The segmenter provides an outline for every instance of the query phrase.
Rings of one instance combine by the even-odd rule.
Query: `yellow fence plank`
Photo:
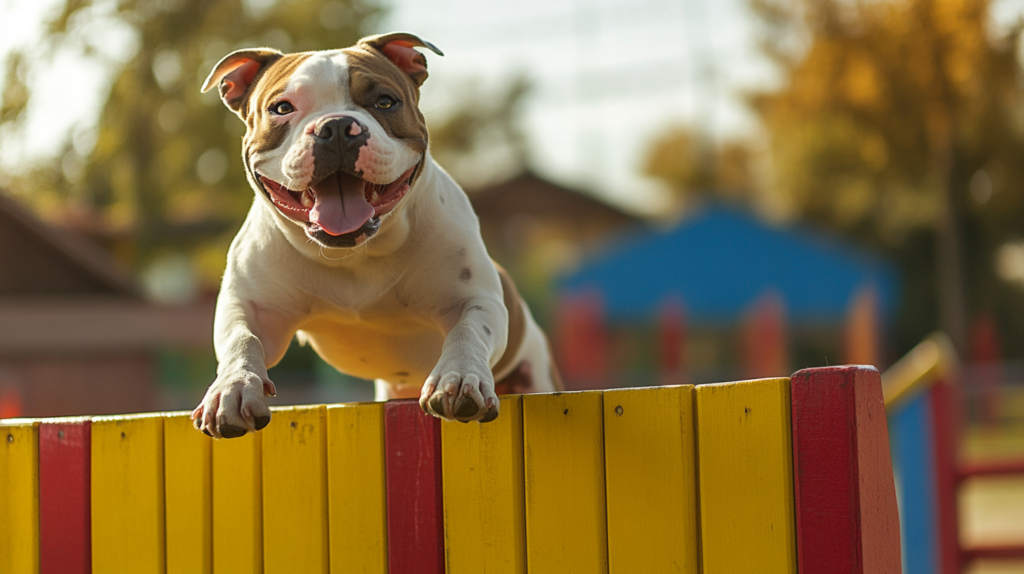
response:
[[[194,428],[188,412],[168,414],[164,420],[164,455],[166,522],[166,561],[168,574],[210,574],[212,570],[212,512],[211,447],[212,439]]]
[[[247,434],[238,438],[212,441],[212,516],[213,570],[215,574],[263,574],[262,471],[262,432]]]
[[[328,449],[327,453],[328,475],[330,562],[332,574],[346,574],[356,572],[363,574],[387,574],[387,539],[383,403],[331,405],[327,409]]]
[[[605,495],[602,397],[599,392],[530,395],[523,396],[523,411],[527,541],[527,560],[530,574],[599,574],[608,572]]]
[[[0,494],[0,574],[33,574],[39,572],[39,534],[38,439],[38,422],[10,419],[0,425]]]
[[[790,419],[790,395],[788,378],[697,386],[695,391],[698,423],[698,458],[703,570],[708,573],[736,573],[793,574],[797,573]]]
[[[122,417],[93,417],[91,432],[91,489],[92,564],[94,572],[130,572],[134,574],[164,573],[165,566],[163,420],[158,414]]]
[[[274,409],[272,424],[262,431],[264,542],[264,574],[328,573],[328,513],[326,453],[326,407],[321,405],[310,407],[293,407]]]
[[[644,572],[696,574],[699,570],[694,422],[692,386],[604,391],[604,424],[607,497],[609,570],[614,574]]]
[[[522,411],[522,396],[500,396],[500,416],[490,423],[442,424],[442,462],[447,574],[518,574],[526,572],[526,559]]]

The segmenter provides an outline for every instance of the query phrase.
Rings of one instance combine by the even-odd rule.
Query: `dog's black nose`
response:
[[[357,140],[361,135],[365,139],[367,131],[355,118],[349,117],[330,117],[322,120],[317,124],[313,132],[315,137],[323,143],[338,141],[344,145],[345,142],[351,142]]]
[[[341,170],[351,174],[357,173],[355,165],[358,160],[360,151],[370,138],[370,131],[354,118],[349,116],[334,116],[320,119],[314,126],[312,131],[314,166],[314,180],[319,181],[329,175]]]

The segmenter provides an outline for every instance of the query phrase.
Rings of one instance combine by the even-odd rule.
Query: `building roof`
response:
[[[0,298],[17,297],[33,297],[53,295],[113,295],[141,301],[140,291],[131,275],[107,253],[90,241],[73,232],[47,225],[0,190],[0,288]]]
[[[130,352],[164,346],[210,348],[214,309],[213,301],[201,301],[185,306],[161,306],[147,301],[131,275],[106,252],[91,241],[73,232],[45,224],[9,197],[0,193],[0,355],[63,354],[78,352]]]
[[[789,317],[798,320],[843,321],[852,300],[863,287],[876,288],[883,316],[891,316],[898,295],[898,280],[893,267],[884,260],[834,238],[799,227],[774,227],[742,211],[714,206],[699,213],[668,232],[646,230],[624,234],[608,242],[611,247],[585,261],[578,270],[561,278],[559,288],[565,294],[589,291],[600,292],[610,317],[618,319],[649,319],[667,298],[681,298],[690,317],[696,320],[731,321],[740,317],[765,292],[774,292],[783,300]]]
[[[636,217],[580,191],[559,185],[542,178],[528,170],[502,183],[469,193],[470,199],[480,219],[493,218],[506,218],[518,214],[526,214],[541,218],[555,217],[605,220],[610,224],[634,223],[638,221]]]

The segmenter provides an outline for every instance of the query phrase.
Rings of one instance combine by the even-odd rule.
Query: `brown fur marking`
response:
[[[426,151],[428,135],[424,119],[418,108],[419,90],[413,81],[378,51],[358,46],[344,50],[348,60],[349,90],[353,102],[373,115],[391,137],[406,140],[418,151],[422,152]],[[378,98],[385,94],[398,100],[397,108],[379,109],[374,105]]]
[[[349,91],[354,103],[373,115],[390,137],[402,140],[418,153],[425,154],[428,144],[428,135],[425,121],[418,107],[419,88],[408,75],[403,72],[379,51],[365,44],[359,44],[344,51],[348,59]],[[390,96],[398,101],[397,108],[379,109],[374,105],[378,98],[385,95]],[[413,184],[418,179],[421,169],[413,177]]]
[[[500,265],[494,263],[499,275],[503,292],[503,299],[509,315],[509,321],[507,345],[504,353],[492,370],[496,373],[502,371],[508,367],[517,355],[525,337],[526,320],[521,298],[510,276]]]
[[[311,54],[305,53],[285,55],[268,67],[259,77],[248,101],[242,109],[246,119],[247,131],[244,144],[246,156],[280,147],[289,133],[290,124],[286,122],[276,126],[268,109],[274,100],[284,91],[294,72]]]

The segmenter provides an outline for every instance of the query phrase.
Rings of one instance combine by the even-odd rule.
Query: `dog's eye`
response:
[[[379,109],[388,109],[392,107],[396,104],[396,100],[389,96],[380,96],[375,103],[375,107]]]
[[[281,115],[287,115],[294,112],[296,110],[289,101],[283,101],[273,105],[270,110],[272,114]]]

